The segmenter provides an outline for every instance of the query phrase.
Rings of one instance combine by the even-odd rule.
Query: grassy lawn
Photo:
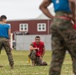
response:
[[[47,51],[45,55],[44,59],[48,64],[48,66],[41,66],[43,67],[35,66],[31,66],[31,63],[28,62],[28,57],[27,57],[29,53],[28,51],[14,51],[16,50],[12,51],[15,65],[14,67],[15,68],[11,70],[8,63],[7,57],[5,51],[2,51],[1,55],[0,56],[0,65],[4,65],[2,66],[4,67],[0,68],[0,75],[48,75],[49,67],[50,67],[51,55],[51,51]],[[72,64],[71,59],[69,55],[70,54],[66,54],[66,56],[62,69],[61,75],[73,75],[72,70]]]

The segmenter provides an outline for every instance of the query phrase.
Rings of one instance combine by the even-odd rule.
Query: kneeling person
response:
[[[35,37],[35,42],[32,42],[30,46],[30,55],[29,56],[32,61],[32,65],[42,66],[47,65],[47,63],[42,61],[42,59],[45,53],[45,49],[44,42],[40,41],[40,37],[38,36]]]

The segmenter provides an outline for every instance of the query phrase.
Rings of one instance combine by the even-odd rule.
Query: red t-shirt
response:
[[[41,56],[43,54],[44,50],[43,51],[44,46],[44,42],[40,41],[38,45],[36,42],[33,42],[32,44],[34,48],[39,48],[39,50],[36,50],[36,54],[37,56]]]
[[[75,25],[74,23],[73,28],[76,29],[76,24]]]

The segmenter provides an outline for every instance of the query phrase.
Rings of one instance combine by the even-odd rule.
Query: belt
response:
[[[59,12],[56,12],[56,14],[55,18],[59,18],[67,20],[71,20],[71,17],[67,16],[71,14],[66,12],[61,11],[57,11]]]
[[[62,16],[57,16],[54,18],[59,18],[67,20],[71,20],[71,18],[70,17]]]

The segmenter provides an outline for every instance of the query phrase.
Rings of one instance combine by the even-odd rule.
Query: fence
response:
[[[16,42],[16,50],[29,50],[29,47],[31,43],[32,42],[36,39],[35,38],[36,35],[17,35],[15,36]],[[51,50],[51,35],[37,35],[39,36],[40,36],[42,42],[43,41],[44,42],[46,50]]]

